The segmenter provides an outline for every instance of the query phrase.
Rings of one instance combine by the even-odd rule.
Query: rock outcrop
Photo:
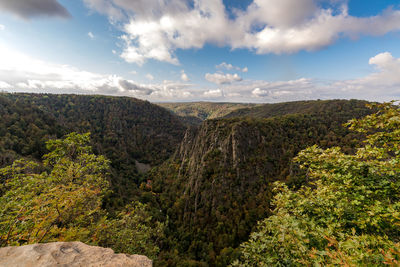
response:
[[[87,245],[81,242],[56,242],[52,243],[48,243],[27,245],[18,247],[8,247],[0,248],[0,266],[3,267],[49,267],[58,266],[73,267],[77,266],[94,267],[148,267],[152,266],[152,261],[145,256],[139,255],[115,254],[113,250],[109,248],[105,248]]]

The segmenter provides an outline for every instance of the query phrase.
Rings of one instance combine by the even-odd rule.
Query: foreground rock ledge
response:
[[[86,267],[143,267],[152,267],[152,261],[145,256],[139,255],[115,254],[112,249],[86,245],[81,242],[55,242],[51,243],[35,244],[17,247],[8,247],[0,248],[0,266],[15,267],[34,267],[38,266],[43,267],[58,266],[73,267],[77,266]]]

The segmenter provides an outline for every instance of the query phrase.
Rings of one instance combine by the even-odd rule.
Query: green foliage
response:
[[[308,185],[302,187],[297,191],[289,189],[287,185],[280,182],[275,183],[276,196],[273,203],[275,207],[274,214],[259,223],[258,230],[252,233],[249,241],[242,244],[242,255],[240,261],[235,261],[234,266],[312,266],[338,265],[355,266],[372,266],[397,263],[399,256],[397,243],[400,239],[400,179],[400,111],[398,106],[389,103],[370,105],[379,112],[360,119],[355,119],[349,122],[350,129],[367,134],[364,146],[358,149],[355,154],[345,154],[337,147],[324,150],[314,145],[300,152],[296,159],[307,172]]]
[[[321,114],[326,114],[328,113],[338,118],[342,116],[351,109],[353,114],[364,113],[365,105],[369,102],[365,101],[357,100],[352,100],[323,100],[299,101],[260,105],[253,107],[243,108],[235,110],[225,116],[227,118],[244,117],[261,118],[265,118],[288,115],[289,114],[312,114],[316,113]]]
[[[139,203],[134,203],[129,205],[113,219],[111,219],[105,222],[103,230],[101,231],[99,243],[103,246],[112,247],[116,253],[143,254],[153,259],[156,258],[160,251],[158,246],[153,245],[160,242],[164,236],[164,224],[156,221],[153,226],[153,221],[147,209],[146,205]]]
[[[102,208],[105,195],[110,192],[109,179],[109,161],[103,156],[98,156],[92,153],[92,148],[88,145],[90,141],[89,133],[83,134],[71,133],[61,140],[51,140],[47,142],[47,148],[50,152],[43,156],[43,164],[24,160],[17,160],[10,166],[0,169],[0,246],[19,245],[41,242],[62,241],[73,241],[77,240],[96,245],[101,245],[113,248],[117,252],[145,254],[152,258],[156,257],[159,251],[158,244],[163,232],[163,224],[153,221],[146,205],[134,202],[114,218]]]
[[[0,170],[4,182],[2,186],[2,194],[0,198],[0,239],[2,245],[13,245],[24,243],[46,242],[57,240],[81,240],[89,243],[96,230],[94,222],[99,221],[104,214],[101,208],[102,200],[108,189],[107,175],[109,163],[104,156],[97,156],[91,153],[91,148],[86,145],[89,139],[89,134],[81,135],[72,133],[63,140],[53,140],[46,143],[51,152],[44,156],[43,168],[46,170],[40,173],[36,171],[41,166],[34,162],[18,160],[11,165]]]

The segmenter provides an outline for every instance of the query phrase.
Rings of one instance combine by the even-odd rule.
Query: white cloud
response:
[[[133,46],[130,46],[130,42],[128,41],[126,42],[127,46],[123,52],[122,51],[121,58],[123,58],[126,62],[131,63],[135,63],[140,66],[142,66],[146,61],[146,57],[139,53],[141,52],[137,51],[137,48]]]
[[[130,74],[137,75],[137,71],[133,70],[129,72],[132,73]]]
[[[170,82],[166,81],[160,84],[144,84],[129,80],[117,75],[104,75],[78,69],[72,66],[46,62],[29,56],[19,52],[13,49],[0,44],[0,85],[0,89],[6,89],[10,91],[38,92],[59,93],[100,94],[111,95],[131,96],[154,101],[186,99],[192,95],[189,90],[192,85],[178,82]]]
[[[268,95],[268,91],[266,90],[261,90],[261,89],[257,87],[258,88],[255,88],[252,92],[252,94],[256,96],[260,96],[260,97]]]
[[[371,58],[370,57],[369,64],[374,65],[376,65],[380,70],[391,69],[396,69],[398,68],[400,64],[400,60],[399,59],[395,59],[389,52],[383,52]]]
[[[5,30],[5,26],[1,24],[0,25],[0,30]]]
[[[125,33],[122,38],[124,46],[121,56],[125,61],[142,65],[149,59],[168,62],[172,64],[179,64],[179,60],[174,53],[178,49],[202,48],[206,43],[221,46],[228,46],[234,49],[239,48],[249,49],[259,54],[272,53],[292,53],[302,50],[312,51],[330,45],[340,38],[346,37],[355,38],[361,35],[377,36],[400,30],[400,10],[389,9],[378,15],[360,18],[349,15],[347,9],[347,0],[254,0],[245,10],[236,10],[233,18],[227,14],[226,8],[222,0],[171,1],[167,0],[83,0],[90,8],[108,16],[114,24],[116,20],[124,25],[123,29]],[[326,3],[321,6],[321,1]]]
[[[225,63],[227,62],[222,62],[221,64],[214,66],[218,69],[235,70],[243,72],[248,72],[248,68],[246,67],[242,68],[235,66],[234,66],[231,64]]]
[[[3,81],[0,81],[0,89],[9,89],[13,87],[9,84]]]
[[[221,85],[222,84],[230,84],[233,82],[237,82],[242,80],[242,79],[239,75],[235,73],[235,74],[214,73],[214,74],[207,73],[205,76],[205,78],[207,81]]]
[[[217,89],[211,86],[202,87],[183,81],[164,81],[160,83],[141,83],[112,74],[106,75],[83,70],[72,66],[47,62],[31,57],[0,44],[0,90],[14,91],[60,93],[101,94],[123,96],[130,96],[153,101],[205,100],[245,102],[277,102],[310,99],[354,98],[378,101],[386,101],[400,98],[400,58],[396,58],[390,52],[384,52],[370,58],[368,63],[375,68],[369,75],[355,79],[339,81],[321,81],[304,78],[286,81],[243,80],[236,74],[226,74],[220,73],[206,74],[206,79],[218,85]]]
[[[180,77],[182,81],[186,82],[190,81],[190,80],[184,70],[181,70],[181,77]]]
[[[88,32],[88,34],[89,38],[93,40],[95,37],[93,33],[92,32]]]
[[[145,77],[147,78],[147,79],[152,81],[153,79],[154,81],[154,76],[152,74],[148,73],[148,75],[147,73]]]
[[[369,59],[369,64],[376,66],[376,71],[362,78],[351,80],[335,82],[329,86],[333,88],[340,88],[341,93],[345,95],[350,95],[356,98],[360,98],[361,97],[365,99],[376,100],[389,100],[398,99],[400,96],[400,58],[394,58],[390,52],[383,52]]]
[[[351,98],[375,101],[388,101],[400,98],[400,58],[395,58],[390,52],[383,52],[369,59],[369,64],[375,67],[375,71],[368,75],[357,79],[330,82],[303,78],[295,80],[271,82],[265,81],[244,81],[239,84],[235,84],[224,86],[224,91],[233,94],[239,94],[241,97],[231,97],[230,100],[237,101],[264,102],[276,102],[309,99],[351,99]]]
[[[227,85],[223,87],[226,96],[229,97],[230,101],[241,102],[277,102],[304,99],[309,99],[322,98],[318,93],[319,87],[313,80],[302,78],[301,79],[285,81],[280,81],[272,82],[260,80],[246,80],[238,84]],[[320,90],[326,90],[321,88]]]
[[[216,65],[217,70],[218,69],[224,69],[231,70],[235,67],[231,64],[229,64],[225,62],[220,63],[222,64]]]
[[[212,90],[209,90],[204,92],[203,95],[208,98],[218,98],[224,95],[223,94],[223,93],[221,89],[216,89]]]

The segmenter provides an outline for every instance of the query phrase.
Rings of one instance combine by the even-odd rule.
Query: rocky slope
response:
[[[115,254],[112,249],[92,246],[90,246],[80,242],[55,242],[53,243],[35,244],[16,247],[8,247],[0,248],[0,267],[38,267],[36,266],[47,267],[61,266],[76,267],[80,266],[91,267],[152,267],[152,261],[145,256],[137,255]]]

